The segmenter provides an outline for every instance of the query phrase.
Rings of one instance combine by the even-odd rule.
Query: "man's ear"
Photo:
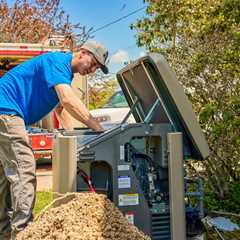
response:
[[[86,50],[81,48],[78,53],[78,59],[81,59],[82,56],[86,55]]]
[[[82,48],[80,48],[79,53],[82,54],[86,54],[87,52],[88,51]]]

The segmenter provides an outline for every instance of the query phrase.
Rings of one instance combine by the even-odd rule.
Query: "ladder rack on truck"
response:
[[[0,43],[0,82],[2,76],[8,71],[12,68],[23,62],[41,54],[49,52],[58,51],[65,51],[63,52],[69,51],[69,49],[57,44],[62,43],[64,39],[60,37],[60,40],[55,38],[56,39],[48,39],[47,43],[42,44],[24,43]],[[46,129],[28,128],[29,136],[29,140],[33,150],[34,154],[36,160],[43,158],[51,158],[52,154],[53,142],[53,133],[48,132]]]
[[[65,52],[70,50],[60,45],[55,45],[60,42],[59,41],[53,40],[48,40],[47,45],[46,43],[42,44],[36,43],[0,43],[0,77],[6,72],[12,68],[25,61],[32,58],[33,57],[40,55],[47,52],[56,51],[63,51]]]

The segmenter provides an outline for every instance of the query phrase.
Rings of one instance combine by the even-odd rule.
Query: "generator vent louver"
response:
[[[169,240],[171,239],[170,228],[170,217],[169,213],[164,213],[166,214],[152,214],[152,240]]]

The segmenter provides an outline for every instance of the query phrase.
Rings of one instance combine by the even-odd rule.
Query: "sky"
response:
[[[142,0],[62,0],[61,4],[63,8],[70,16],[70,21],[74,23],[78,22],[88,27],[93,27],[95,30],[102,27],[135,11],[145,6]],[[94,33],[94,40],[101,42],[109,49],[109,69],[111,73],[115,73],[123,67],[125,62],[136,59],[145,54],[145,49],[137,47],[135,35],[136,31],[129,29],[130,24],[136,22],[137,19],[142,18],[145,14],[145,9],[143,9],[117,22]]]
[[[137,31],[129,29],[130,24],[134,23],[145,15],[145,8],[136,13],[124,18],[124,17],[139,9],[144,8],[145,5],[142,0],[61,0],[60,5],[62,8],[69,15],[71,23],[78,23],[88,28],[92,27],[96,30],[123,17],[123,19],[116,23],[97,31],[93,35],[95,40],[105,45],[109,51],[109,67],[110,73],[115,73],[123,67],[125,63],[136,59],[145,54],[145,48],[137,48],[135,35]],[[7,0],[10,5],[16,0]]]

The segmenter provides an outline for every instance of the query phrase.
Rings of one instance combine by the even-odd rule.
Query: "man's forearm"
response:
[[[83,103],[74,95],[70,97],[67,102],[63,102],[62,104],[65,109],[76,119],[82,122],[90,128],[97,131],[102,131],[103,129],[98,121],[95,120],[89,112]]]

